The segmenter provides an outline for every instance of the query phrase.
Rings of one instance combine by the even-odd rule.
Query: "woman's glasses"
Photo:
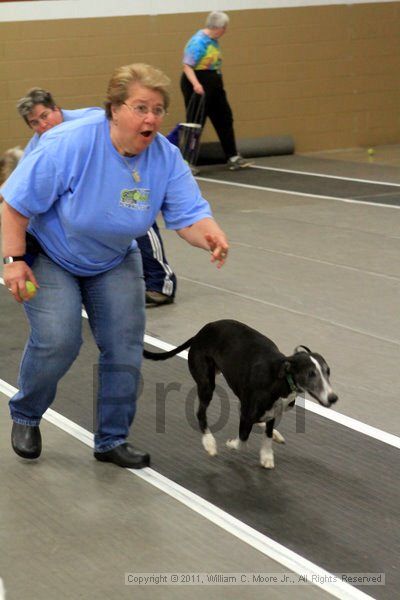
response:
[[[156,118],[160,118],[164,117],[167,113],[166,109],[162,106],[158,106],[151,108],[144,104],[138,104],[132,106],[126,103],[122,103],[126,106],[139,117],[145,117],[151,112]]]

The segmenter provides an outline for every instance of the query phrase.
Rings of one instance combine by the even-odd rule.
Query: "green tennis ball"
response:
[[[369,148],[367,151],[368,155],[373,156],[375,154],[375,150],[373,148]]]
[[[36,295],[37,290],[36,286],[30,281],[28,279],[25,283],[27,293],[28,293],[30,299]]]

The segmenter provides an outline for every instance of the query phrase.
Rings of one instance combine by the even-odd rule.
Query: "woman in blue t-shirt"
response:
[[[136,240],[141,251],[146,289],[146,306],[159,306],[172,303],[176,294],[177,279],[167,260],[161,235],[156,221],[145,235]],[[90,108],[70,110],[61,109],[49,91],[38,87],[33,87],[17,103],[17,111],[30,128],[34,131],[34,135],[24,149],[25,157],[37,147],[42,135],[54,127],[64,122],[90,116],[101,108]],[[6,178],[1,179],[1,174],[0,179],[2,183]]]
[[[190,244],[211,252],[211,260],[221,267],[226,259],[228,246],[225,235],[213,218],[210,210],[178,149],[158,133],[169,102],[167,87],[170,81],[162,72],[148,65],[135,64],[117,68],[109,82],[104,113],[58,125],[44,135],[39,146],[24,159],[0,190],[4,200],[2,222],[4,281],[17,302],[23,302],[31,330],[20,367],[19,390],[9,402],[12,421],[12,447],[17,454],[28,459],[37,458],[41,452],[40,419],[55,398],[58,381],[68,370],[79,353],[81,342],[81,304],[85,307],[93,334],[99,349],[97,413],[94,441],[96,460],[111,462],[123,467],[140,468],[150,465],[149,453],[139,451],[126,441],[136,408],[136,398],[141,366],[145,319],[143,269],[136,238],[146,233],[161,209],[167,227],[174,230]],[[26,231],[38,250],[32,265],[27,264]],[[34,296],[30,295],[28,280],[38,288]]]

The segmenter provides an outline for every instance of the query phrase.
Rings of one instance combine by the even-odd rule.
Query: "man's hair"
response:
[[[165,109],[169,107],[170,97],[167,88],[170,84],[170,79],[159,69],[143,63],[136,63],[128,65],[122,66],[115,70],[109,82],[106,95],[106,99],[104,103],[107,118],[110,120],[112,117],[111,107],[114,105],[120,106],[125,102],[130,93],[130,86],[136,83],[153,90],[157,91],[162,95]]]
[[[25,121],[29,125],[28,117],[36,105],[42,104],[44,106],[53,110],[57,107],[55,100],[50,92],[38,87],[34,87],[29,90],[26,95],[18,100],[17,105],[17,110],[20,115]]]
[[[227,26],[229,22],[229,17],[226,13],[219,11],[213,11],[207,16],[206,23],[206,28],[210,29],[214,29],[223,28]]]

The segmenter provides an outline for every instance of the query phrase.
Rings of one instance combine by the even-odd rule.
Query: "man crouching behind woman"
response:
[[[20,367],[19,390],[10,400],[10,412],[13,423],[11,437],[13,450],[23,458],[32,459],[40,456],[42,444],[39,426],[41,417],[54,400],[58,382],[68,370],[79,353],[81,342],[81,304],[86,308],[91,329],[100,352],[94,457],[98,460],[111,462],[123,467],[140,468],[150,465],[150,456],[128,443],[127,438],[135,413],[145,325],[144,285],[141,259],[135,239],[145,234],[161,209],[167,228],[175,230],[187,243],[211,252],[211,261],[221,268],[226,259],[228,247],[225,235],[211,215],[210,208],[179,151],[158,133],[169,103],[168,78],[154,67],[141,63],[117,68],[109,82],[105,104],[106,112],[60,125],[47,132],[37,149],[26,157],[0,189],[4,200],[2,230],[4,282],[16,301],[23,302],[31,330]],[[27,260],[26,231],[37,246],[37,255]],[[30,281],[39,288],[37,294],[30,300],[25,281]]]

